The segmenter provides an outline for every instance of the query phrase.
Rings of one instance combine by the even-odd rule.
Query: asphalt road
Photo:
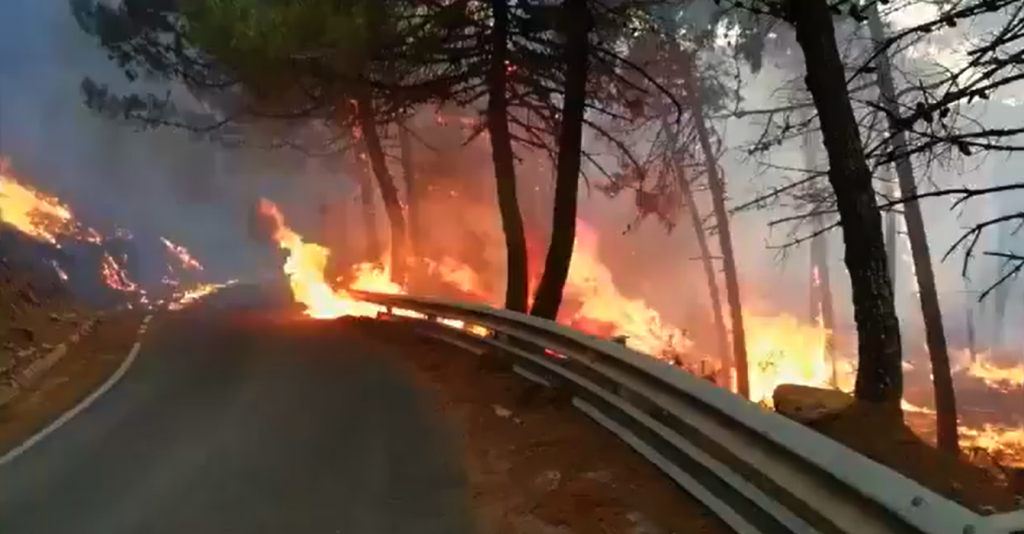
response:
[[[283,299],[270,290],[231,289],[180,313],[155,317],[136,363],[116,386],[42,442],[0,468],[0,534],[460,534],[474,531],[462,467],[448,429],[438,419],[429,399],[380,357],[360,343],[358,329],[341,324],[271,320],[283,314]]]

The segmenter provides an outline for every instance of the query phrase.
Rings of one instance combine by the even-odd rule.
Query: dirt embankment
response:
[[[808,426],[859,453],[898,472],[937,493],[981,513],[1001,512],[1024,508],[1024,476],[1006,476],[1003,472],[973,463],[966,457],[956,457],[940,451],[916,434],[903,420],[915,414],[905,414],[903,418],[854,400],[842,392],[802,386],[782,385],[775,392],[775,405],[779,412]]]
[[[99,313],[80,307],[55,278],[19,268],[6,259],[0,258],[0,394],[0,454],[12,448],[72,407],[109,377],[128,353],[136,338],[142,315],[132,311]]]
[[[130,351],[138,336],[139,327],[143,316],[141,312],[125,311],[105,315],[98,318],[93,329],[76,343],[69,345],[67,352],[55,365],[40,376],[31,386],[24,389],[11,401],[0,408],[0,455],[15,447],[69,410],[99,387],[116,371]]]
[[[445,413],[462,432],[466,467],[483,533],[493,534],[617,534],[724,533],[732,530],[635,452],[551,390],[536,385],[505,368],[495,366],[493,358],[412,333],[404,326],[370,321],[362,326],[373,331],[371,338],[390,347],[382,353],[407,355],[399,361],[426,387],[438,393]]]
[[[29,364],[52,350],[79,329],[91,318],[92,314],[78,308],[69,295],[58,286],[41,282],[41,278],[13,267],[7,260],[0,258],[0,382],[10,379],[15,369]]]

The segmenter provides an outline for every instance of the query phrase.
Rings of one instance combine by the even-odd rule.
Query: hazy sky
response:
[[[257,196],[263,193],[282,201],[300,201],[312,190],[312,180],[293,180],[287,168],[264,171],[254,165],[245,165],[246,154],[233,153],[219,154],[211,145],[193,143],[175,132],[140,133],[95,117],[83,106],[78,86],[85,74],[125,89],[124,77],[113,67],[97,44],[77,27],[66,0],[4,0],[0,5],[0,154],[9,157],[17,174],[27,181],[58,194],[92,224],[104,229],[122,225],[137,234],[142,248],[159,247],[155,237],[162,235],[191,249],[203,262],[221,266],[220,273],[244,273],[263,249],[247,240],[246,211]],[[305,167],[290,172],[306,173]]]
[[[245,216],[254,199],[263,193],[281,201],[299,227],[315,225],[315,210],[303,209],[340,194],[344,182],[323,169],[260,166],[248,154],[218,154],[212,146],[194,144],[173,133],[139,134],[94,117],[82,107],[77,85],[85,74],[124,87],[123,77],[111,66],[94,42],[76,27],[66,0],[1,0],[0,5],[0,153],[10,157],[20,176],[69,200],[77,210],[100,226],[120,225],[149,236],[166,235],[226,273],[243,273],[260,261],[266,261],[265,248],[248,241]],[[691,259],[697,255],[690,236],[669,234],[649,223],[638,233],[621,237],[621,231],[631,218],[629,197],[613,202],[594,197],[585,204],[583,213],[608,234],[605,254],[634,274],[626,284],[672,316],[681,317],[683,309],[706,309],[703,283]],[[787,310],[802,315],[807,311],[808,263],[806,247],[792,251],[784,262],[765,245],[785,242],[785,226],[770,231],[767,222],[789,212],[777,211],[738,214],[733,228],[747,300],[753,307]],[[959,256],[939,264],[942,254],[973,218],[1024,206],[1024,202],[1006,196],[1003,207],[980,200],[963,217],[949,211],[949,200],[935,200],[926,205],[926,218],[948,321],[960,327],[967,298],[959,271]],[[732,150],[723,161],[730,184],[730,201],[736,204],[785,179],[785,173],[764,169]],[[1017,167],[1000,156],[973,158],[958,167],[929,176],[935,183],[984,184],[1021,178],[1012,174]],[[769,64],[761,75],[744,85],[747,108],[769,107],[778,103],[778,87],[795,75]],[[963,40],[946,34],[915,50],[920,55],[955,63],[960,57],[955,45]],[[734,120],[721,125],[727,146],[739,146],[759,133],[757,122]],[[908,261],[901,264],[897,292],[902,317],[915,317],[917,306],[908,280],[912,273]],[[1023,121],[1024,106],[1012,106],[1013,93],[983,109],[986,120]],[[844,296],[849,290],[843,265],[841,236],[830,236],[837,295]],[[802,153],[796,145],[780,147],[769,156],[774,163],[802,167]],[[901,9],[898,24],[906,25],[927,14]],[[848,299],[840,298],[839,319],[851,322]],[[1024,321],[1024,297],[1012,312]],[[637,257],[622,253],[627,249],[637,252]],[[799,65],[799,57],[785,62]]]

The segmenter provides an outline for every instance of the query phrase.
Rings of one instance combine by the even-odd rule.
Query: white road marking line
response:
[[[10,463],[64,425],[74,417],[92,404],[121,380],[137,358],[141,348],[141,340],[137,340],[126,358],[112,376],[97,389],[71,409],[63,414],[56,420],[20,445],[0,457],[0,466]],[[143,326],[151,319],[153,315],[147,315],[142,322]],[[139,335],[145,330],[140,326]]]

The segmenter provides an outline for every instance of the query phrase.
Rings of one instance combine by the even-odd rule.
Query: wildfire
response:
[[[833,367],[827,353],[828,330],[819,325],[809,325],[789,315],[763,316],[744,314],[744,322],[748,358],[750,397],[755,402],[770,403],[775,388],[782,384],[794,384],[821,387],[830,387],[832,381]],[[845,389],[841,380],[840,389]],[[845,378],[845,374],[836,373]]]
[[[51,244],[59,248],[58,237],[66,237],[92,243],[101,243],[104,239],[96,230],[84,226],[77,221],[71,209],[54,196],[39,191],[32,187],[20,182],[12,175],[8,173],[6,161],[0,158],[0,222],[9,225],[21,233],[39,241]],[[105,252],[100,265],[101,278],[108,286],[116,290],[126,292],[137,292],[139,287],[129,279],[121,265]],[[68,281],[68,275],[54,260],[49,263],[62,281]],[[118,230],[118,237],[126,235],[126,232]]]
[[[279,247],[289,253],[283,268],[288,277],[293,298],[305,307],[305,314],[312,318],[327,319],[345,316],[355,316],[374,317],[382,310],[380,306],[352,298],[346,291],[333,288],[324,277],[330,250],[317,244],[304,242],[301,236],[286,225],[283,215],[274,203],[262,198],[258,206],[259,212],[274,223],[272,238]],[[401,293],[403,289],[390,282],[388,269],[364,264],[360,269],[354,289],[387,293]]]
[[[1013,365],[1000,365],[990,360],[990,356],[986,353],[981,353],[966,369],[966,373],[982,380],[990,387],[1004,392],[1019,391],[1024,387],[1024,362]]]
[[[559,319],[589,334],[623,339],[635,350],[678,363],[701,358],[684,331],[665,323],[657,312],[642,300],[626,297],[616,288],[611,271],[597,256],[597,235],[582,224],[578,229],[577,241],[565,290],[567,300],[576,304],[568,316]],[[751,400],[770,405],[773,392],[780,384],[796,384],[852,391],[855,374],[853,361],[832,358],[829,351],[831,333],[819,321],[802,321],[792,316],[747,312],[745,318]],[[344,290],[332,287],[323,276],[330,251],[320,245],[304,242],[301,236],[288,227],[276,205],[267,200],[260,200],[259,211],[273,223],[273,240],[288,254],[283,269],[288,276],[294,300],[305,307],[305,314],[313,318],[326,319],[344,316],[376,316],[384,310],[378,305],[360,301]],[[1002,458],[1016,458],[1024,448],[1024,429],[1005,426],[986,425],[979,427],[961,426],[962,441],[966,447],[978,447],[1002,454]],[[487,295],[479,274],[470,267],[450,257],[438,262],[424,260],[429,272],[465,293],[481,296]],[[969,373],[1004,391],[1021,384],[1024,372],[1020,367],[1001,367],[980,356],[968,369]],[[388,268],[374,264],[364,264],[357,267],[350,289],[404,295],[404,288],[390,281]],[[437,318],[438,323],[478,335],[489,335],[488,329],[449,318]],[[904,412],[934,418],[934,410],[903,401]],[[422,314],[406,310],[392,309],[392,315],[423,318]]]
[[[202,271],[203,267],[190,253],[185,247],[177,245],[165,238],[161,237],[162,242],[170,253],[175,256],[180,264],[185,270]]]
[[[660,315],[642,300],[628,298],[622,295],[616,287],[610,270],[597,258],[597,234],[582,224],[578,224],[576,243],[565,290],[566,295],[576,299],[580,304],[571,321],[577,323],[592,322],[607,326],[609,336],[624,336],[630,348],[661,358],[674,360],[689,354],[693,345],[684,332],[662,322]]]
[[[71,235],[84,240],[99,242],[102,238],[94,230],[82,227],[77,223],[71,210],[56,197],[41,192],[27,185],[21,183],[12,175],[7,173],[6,163],[0,159],[0,221],[13,227],[20,232],[37,240],[57,245],[57,237],[64,235]]]
[[[960,436],[961,444],[965,449],[974,448],[983,449],[993,455],[998,456],[1005,465],[1012,466],[1024,467],[1024,428],[1016,428],[1000,425],[986,424],[979,428],[960,428]]]

